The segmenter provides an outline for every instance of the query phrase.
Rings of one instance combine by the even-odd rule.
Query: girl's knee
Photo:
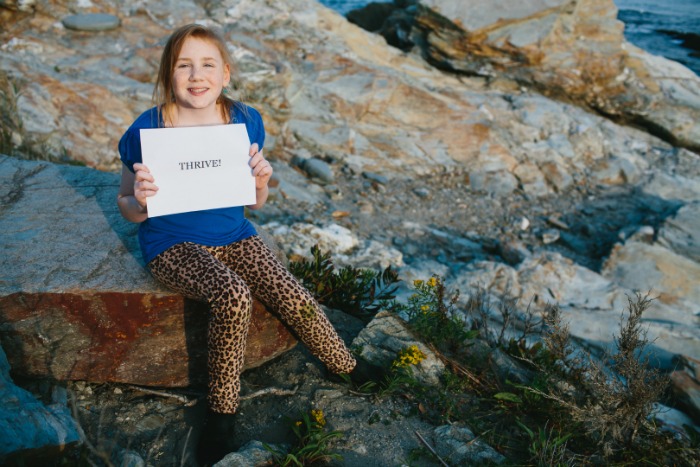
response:
[[[210,293],[209,301],[210,305],[218,307],[233,308],[240,309],[252,307],[252,294],[250,288],[241,279],[230,276],[217,279],[212,286]]]

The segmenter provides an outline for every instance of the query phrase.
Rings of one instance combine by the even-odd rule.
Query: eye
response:
[[[190,66],[190,65],[186,63],[182,63],[178,65],[177,64],[177,68],[186,68]]]
[[[203,66],[208,67],[213,67],[211,68],[215,67],[215,64],[211,63],[205,63],[205,65]]]

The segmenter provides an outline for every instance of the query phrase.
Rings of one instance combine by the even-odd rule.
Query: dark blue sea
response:
[[[625,23],[625,35],[628,41],[653,54],[663,56],[682,63],[700,76],[700,0],[614,0],[619,10],[618,18]],[[319,0],[325,5],[336,10],[342,14],[370,3],[370,0]]]

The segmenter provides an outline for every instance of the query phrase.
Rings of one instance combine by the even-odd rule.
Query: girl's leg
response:
[[[168,287],[190,298],[205,301],[210,304],[207,341],[208,345],[208,360],[209,384],[208,399],[210,410],[220,413],[234,413],[238,406],[240,387],[240,374],[243,366],[244,354],[252,309],[252,300],[250,291],[242,278],[213,256],[207,249],[193,243],[182,243],[174,246],[159,255],[148,264],[154,277]]]
[[[260,237],[256,235],[227,246],[216,253],[219,258],[245,280],[253,294],[267,306],[276,311],[284,322],[292,328],[313,354],[323,362],[331,373],[348,373],[355,367],[356,361],[318,304],[312,296],[284,266],[264,243]]]

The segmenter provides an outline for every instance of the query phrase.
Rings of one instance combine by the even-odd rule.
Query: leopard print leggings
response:
[[[172,246],[152,260],[148,265],[153,276],[169,288],[189,298],[206,301],[210,306],[207,341],[208,345],[208,402],[211,410],[220,413],[235,413],[239,403],[240,376],[243,366],[247,336],[252,310],[252,294],[256,297],[293,329],[301,340],[326,366],[331,373],[349,373],[357,363],[316,301],[275,256],[258,235],[230,244],[231,245],[211,247],[188,242]]]

